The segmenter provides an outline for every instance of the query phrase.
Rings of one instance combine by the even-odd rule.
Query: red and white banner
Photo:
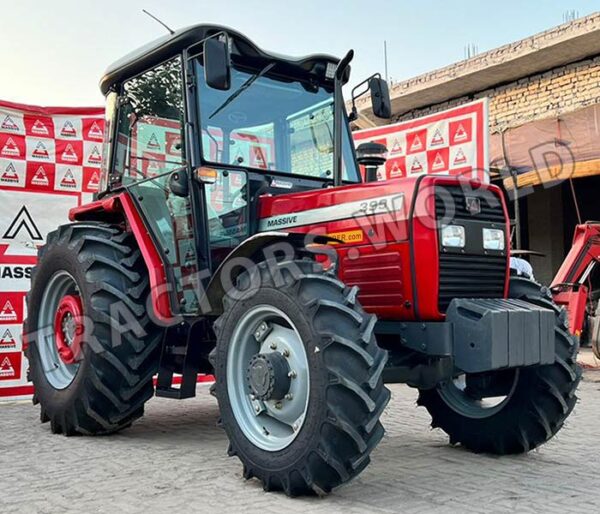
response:
[[[99,184],[104,124],[104,108],[86,108],[40,107],[0,101],[0,399],[28,397],[32,392],[32,386],[26,382],[27,361],[22,353],[22,323],[25,316],[25,295],[28,290],[31,271],[36,261],[37,248],[43,244],[47,233],[68,220],[68,209],[89,201]]]
[[[384,144],[388,149],[386,165],[378,170],[378,180],[416,176],[424,174],[440,174],[461,175],[489,182],[488,155],[488,100],[485,98],[480,100],[438,113],[408,121],[354,132],[353,137],[356,145],[369,141]]]

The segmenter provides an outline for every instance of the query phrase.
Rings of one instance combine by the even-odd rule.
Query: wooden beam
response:
[[[517,175],[517,188],[529,187],[556,182],[573,178],[582,178],[596,175],[600,175],[600,159],[576,162],[574,168],[566,166],[564,171],[562,166],[558,165],[538,170],[534,170]],[[505,188],[508,190],[513,190],[513,181],[512,177],[505,177],[503,180]]]

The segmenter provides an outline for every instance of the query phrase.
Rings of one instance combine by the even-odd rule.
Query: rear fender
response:
[[[129,230],[133,233],[146,265],[148,272],[151,289],[150,303],[154,321],[162,326],[170,326],[182,320],[173,311],[169,295],[171,287],[167,278],[165,267],[159,252],[133,200],[126,191],[118,194],[74,208],[69,211],[69,220],[74,221],[103,221],[109,223],[121,223],[126,220]]]

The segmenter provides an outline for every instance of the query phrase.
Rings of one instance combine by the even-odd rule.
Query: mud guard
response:
[[[230,273],[228,282],[234,283],[238,275],[244,271],[244,266],[230,267],[234,259],[246,258],[254,262],[264,261],[268,257],[275,258],[274,252],[278,249],[273,246],[279,243],[289,243],[295,252],[301,249],[317,254],[325,255],[331,260],[335,266],[337,253],[332,248],[328,247],[328,243],[340,243],[337,239],[328,236],[297,233],[290,233],[273,231],[255,234],[244,241],[231,252],[219,266],[211,278],[200,305],[210,305],[210,315],[220,315],[223,311],[222,298],[226,293],[222,278],[225,271]],[[266,256],[263,250],[268,247],[272,247],[272,255]],[[256,255],[261,256],[258,260]]]

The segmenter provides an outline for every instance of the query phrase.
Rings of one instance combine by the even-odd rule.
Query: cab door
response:
[[[120,93],[112,180],[119,181],[121,185],[130,191],[159,250],[167,267],[167,275],[173,287],[171,293],[172,303],[177,303],[181,314],[193,315],[198,314],[199,269],[195,234],[197,230],[191,194],[180,196],[172,190],[172,175],[187,169],[187,151],[184,134],[185,112],[184,102],[182,60],[177,56],[125,82]]]

